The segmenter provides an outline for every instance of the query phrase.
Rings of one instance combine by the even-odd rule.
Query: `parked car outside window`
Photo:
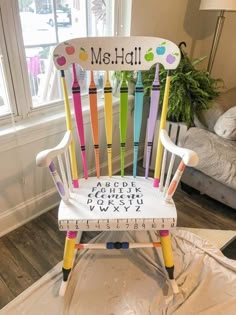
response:
[[[71,12],[70,8],[66,8],[66,7],[63,9],[57,9],[56,12],[56,21],[57,25],[61,25],[65,26],[73,24],[72,23],[71,16]],[[51,9],[41,9],[38,13],[39,16],[40,14],[41,21],[42,21],[48,24],[52,27],[54,27],[55,23],[54,19],[54,15]]]

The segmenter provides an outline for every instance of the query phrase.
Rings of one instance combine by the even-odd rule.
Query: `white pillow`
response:
[[[215,133],[223,138],[230,140],[236,140],[236,105],[228,110],[223,114],[222,114],[216,122],[214,129]]]

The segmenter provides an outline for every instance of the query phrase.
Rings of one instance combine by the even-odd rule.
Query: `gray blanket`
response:
[[[182,139],[181,144],[184,147],[194,150],[199,156],[199,163],[196,168],[207,175],[224,184],[231,188],[236,189],[236,141],[227,140],[205,130],[197,128],[190,128],[186,134],[184,139]]]

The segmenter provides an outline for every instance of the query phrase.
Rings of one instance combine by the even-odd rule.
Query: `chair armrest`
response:
[[[54,158],[59,155],[65,152],[68,148],[71,142],[72,138],[72,136],[71,131],[67,131],[61,141],[56,147],[39,152],[36,157],[36,162],[37,166],[44,167],[48,167],[51,163]]]
[[[173,154],[177,155],[177,156],[181,157],[181,158],[186,166],[195,166],[198,164],[199,160],[197,153],[189,149],[183,148],[176,145],[170,139],[166,130],[162,129],[160,133],[160,138],[163,145],[167,150]]]

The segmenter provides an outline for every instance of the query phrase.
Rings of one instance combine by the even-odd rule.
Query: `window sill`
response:
[[[6,125],[4,125],[4,129],[0,130],[0,152],[6,151],[38,140],[52,135],[57,134],[66,130],[65,112],[63,107],[60,111],[34,116],[17,122]],[[89,115],[89,105],[88,98],[83,101],[83,107],[84,123],[88,122],[90,118]],[[103,116],[103,108],[104,100],[101,96],[98,100],[98,106],[99,116]],[[114,112],[119,111],[119,98],[113,97],[113,102]],[[131,94],[129,97],[129,104],[133,101],[134,98]],[[72,114],[73,123],[74,121],[74,115]]]

